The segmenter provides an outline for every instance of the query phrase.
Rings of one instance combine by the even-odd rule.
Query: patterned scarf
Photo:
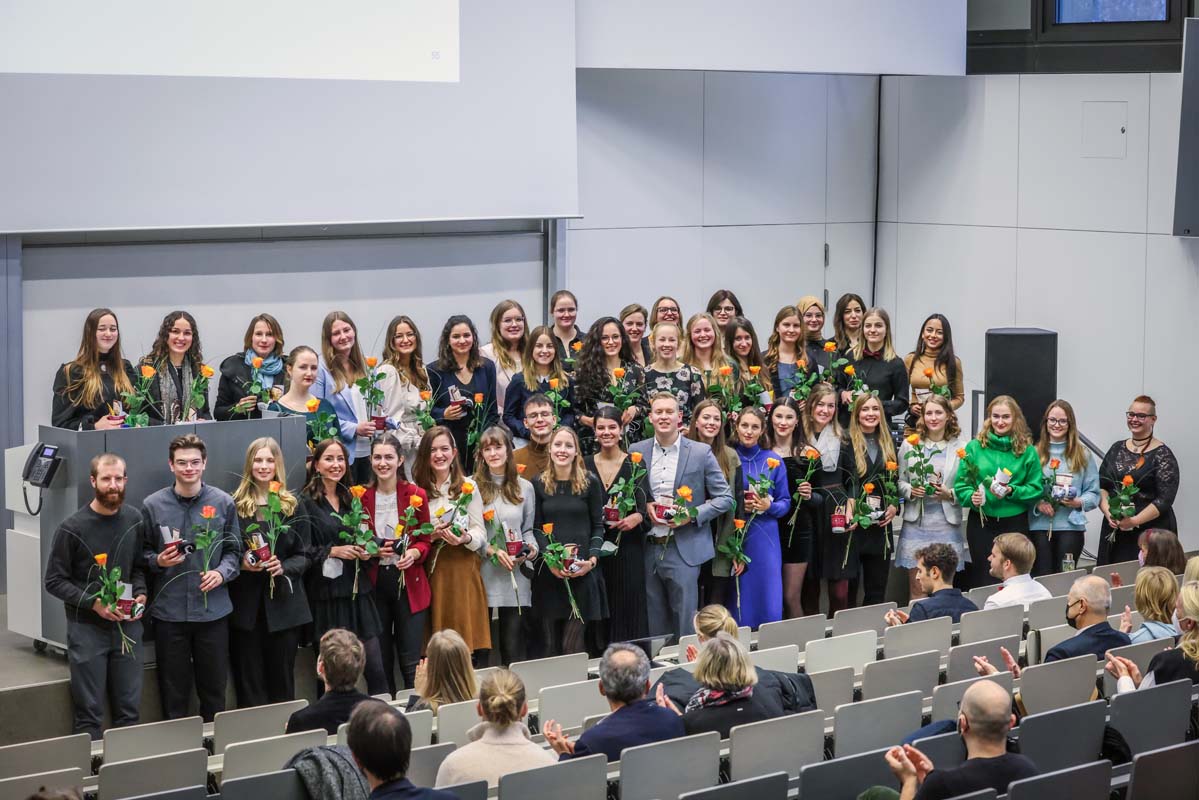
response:
[[[183,407],[190,404],[190,390],[192,382],[192,371],[190,359],[184,358],[181,368],[181,384],[184,395],[181,399],[177,394],[174,380],[169,371],[171,367],[168,359],[158,366],[158,378],[162,402],[164,424],[169,425],[182,421],[186,421],[192,409]]]
[[[709,708],[723,705],[740,700],[752,697],[754,687],[750,685],[738,690],[732,691],[706,688],[702,687],[689,699],[684,713],[701,708]]]

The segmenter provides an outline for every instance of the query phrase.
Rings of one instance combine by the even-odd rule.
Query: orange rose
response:
[[[475,488],[474,484],[468,481],[464,481],[461,488],[461,492],[468,495],[473,494]]]
[[[271,481],[268,488],[270,493],[275,494],[279,493],[283,485],[278,481]]]
[[[374,368],[378,365],[378,361],[376,357],[368,357],[364,360],[368,368]]]
[[[931,379],[933,376],[934,372],[932,368],[927,368],[923,370],[924,376]]]
[[[760,373],[761,367],[756,365],[752,365],[747,368],[751,375],[756,376]]]
[[[475,393],[473,399],[475,404],[482,404],[484,401],[484,397],[483,393]]]
[[[548,536],[552,535],[554,526],[553,523],[544,523],[542,527],[543,532]]]
[[[719,368],[719,375],[728,377],[727,376],[731,375],[733,371],[732,366],[728,365],[724,365]]]
[[[805,359],[800,359],[795,362],[796,369],[800,371],[806,371],[807,367],[807,363]]]
[[[422,506],[424,502],[424,498],[416,494],[412,494],[409,499],[409,506],[413,508],[418,508]]]
[[[200,373],[203,378],[208,379],[212,378],[215,374],[215,372],[211,366],[204,364],[199,369]]]
[[[527,465],[523,464],[517,464],[516,469],[518,473],[523,475],[527,468]]]
[[[148,379],[153,378],[156,374],[156,370],[151,366],[147,364],[143,364],[140,368],[140,374],[143,379]]]
[[[492,509],[488,509],[483,512],[483,518],[485,522],[490,522],[494,519],[495,515],[495,511]]]
[[[1050,469],[1055,470],[1059,468],[1060,464],[1060,460],[1056,458],[1052,458],[1049,463]]]
[[[864,492],[867,494],[872,494],[875,487],[873,483],[866,483],[863,487]]]
[[[920,438],[918,434],[913,433],[906,438],[907,443],[914,447],[919,444]]]
[[[1125,475],[1122,479],[1121,484],[1126,487],[1133,485],[1134,481],[1131,475]]]
[[[965,459],[967,456],[967,452],[964,448],[960,448],[956,450],[956,455],[961,459]]]
[[[887,461],[885,467],[887,471],[896,471],[898,468],[898,464],[894,461]]]
[[[424,391],[420,391],[419,395],[421,400],[426,402],[431,399],[431,391],[425,390]]]
[[[359,499],[364,496],[366,491],[366,487],[362,485],[355,485],[350,488],[350,492],[353,497]]]
[[[307,411],[311,413],[315,413],[319,407],[320,403],[319,399],[315,398],[310,398],[306,403],[306,407]]]
[[[826,341],[823,347],[823,350],[828,353],[835,352],[836,348],[836,344],[832,341]]]
[[[571,345],[571,349],[576,353],[580,351],[583,347],[582,342],[576,342]]]
[[[683,485],[677,491],[678,497],[685,501],[691,501],[692,497],[692,491],[689,486]]]
[[[620,380],[624,378],[626,374],[626,370],[622,367],[618,367],[613,370],[613,375],[615,379]]]
[[[777,459],[773,458],[768,458],[766,461],[767,466],[771,469],[775,469],[779,466],[781,462]]]
[[[550,378],[548,381],[548,385],[551,390],[557,390],[559,386],[560,382],[558,378]]]
[[[632,452],[629,457],[631,461],[635,464],[640,464],[643,460],[643,455],[639,452]]]
[[[733,523],[735,528],[738,530],[742,530],[745,525],[745,520],[741,519],[734,519]]]
[[[820,452],[814,448],[810,447],[806,449],[804,456],[809,460],[815,460],[821,458]]]
[[[256,356],[252,359],[251,364],[254,369],[258,369],[262,367],[263,363],[262,357]]]
[[[107,562],[108,555],[105,553],[95,554],[94,559],[96,564],[102,568],[106,566]]]
[[[216,515],[216,511],[215,507],[208,505],[210,506],[204,506],[201,511],[201,517],[206,520],[210,520],[214,519]]]
[[[848,376],[852,377],[855,375],[856,371],[853,365],[847,365],[844,369],[844,373]]]

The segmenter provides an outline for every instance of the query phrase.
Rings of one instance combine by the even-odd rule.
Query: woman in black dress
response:
[[[495,364],[480,354],[477,331],[472,321],[464,315],[453,315],[446,321],[441,334],[438,351],[438,360],[428,367],[431,382],[437,387],[431,414],[436,421],[451,431],[463,470],[474,464],[474,442],[470,440],[471,427],[475,426],[477,434],[500,422],[500,410],[497,404],[497,378]],[[481,418],[479,424],[474,423],[477,413]]]
[[[56,373],[53,387],[52,426],[74,430],[106,430],[122,427],[124,417],[112,415],[114,403],[121,402],[121,392],[132,392],[136,379],[132,366],[121,355],[118,320],[114,312],[106,308],[97,308],[90,312],[85,321],[80,345],[75,359],[62,365]]]
[[[539,565],[533,587],[533,604],[542,618],[549,656],[586,650],[592,657],[602,652],[604,646],[594,624],[609,617],[604,581],[596,568],[604,540],[603,507],[605,501],[600,481],[587,472],[579,450],[578,437],[572,429],[559,427],[552,436],[549,447],[549,461],[544,472],[531,480],[536,496],[535,529],[540,553],[544,555],[550,543],[561,543],[574,552],[574,561],[568,573],[552,568],[543,562]],[[570,595],[574,598],[581,619],[573,616]]]
[[[610,608],[609,641],[627,641],[648,636],[646,583],[643,559],[644,535],[647,530],[645,508],[649,493],[646,471],[640,467],[640,453],[633,457],[622,450],[622,414],[613,407],[603,407],[594,416],[595,437],[600,450],[585,460],[587,468],[601,483],[607,500],[604,510],[605,538],[605,554],[615,547],[614,551],[599,560]],[[622,517],[616,503],[619,498],[611,492],[621,481],[630,484],[635,469],[639,472],[633,488],[634,509]]]
[[[803,608],[818,612],[820,602],[820,580],[828,586],[828,617],[849,606],[849,579],[858,575],[858,562],[852,551],[849,559],[845,560],[845,550],[853,545],[846,531],[834,532],[833,519],[847,499],[840,469],[840,456],[843,445],[842,434],[837,418],[837,391],[828,383],[816,383],[805,405],[802,427],[806,445],[819,452],[821,463],[812,476],[813,492],[811,500],[801,505],[801,514],[808,513],[813,534],[812,554],[801,593]],[[845,526],[846,522],[842,517],[838,520]]]
[[[619,320],[627,336],[634,360],[643,369],[653,358],[646,333],[649,313],[641,304],[633,303],[623,308],[619,315]]]
[[[1168,446],[1155,437],[1156,405],[1150,396],[1139,396],[1132,402],[1125,416],[1131,436],[1110,446],[1100,466],[1101,509],[1105,517],[1100,530],[1098,561],[1100,565],[1136,559],[1138,554],[1138,537],[1144,529],[1161,528],[1177,532],[1177,521],[1172,507],[1181,481],[1178,460]],[[1138,489],[1131,499],[1136,513],[1118,521],[1111,514],[1111,499],[1121,488],[1127,475]]]
[[[773,405],[768,418],[767,431],[769,446],[782,460],[787,474],[786,494],[793,498],[798,495],[802,504],[796,506],[793,499],[793,510],[779,521],[783,577],[784,619],[804,617],[801,593],[812,550],[813,526],[811,515],[805,511],[805,506],[811,506],[812,483],[805,480],[810,460],[803,455],[812,448],[805,445],[801,420],[801,411],[797,403],[789,397],[784,397]]]
[[[884,415],[883,426],[889,429],[889,420],[907,412],[910,389],[905,365],[893,348],[890,317],[883,308],[871,308],[865,314],[862,325],[862,337],[850,352],[846,353],[854,370],[851,374],[842,369],[836,376],[841,394],[840,422],[846,428],[850,423],[850,408],[858,396],[852,389],[855,378],[862,382],[864,391],[873,392],[880,401]]]
[[[151,367],[157,372],[149,387],[147,409],[151,425],[168,425],[200,419],[211,420],[207,390],[195,403],[191,392],[195,379],[199,377],[204,366],[199,332],[194,318],[189,312],[176,310],[167,314],[164,318],[150,353],[143,357],[140,363]]]
[[[842,479],[848,490],[847,510],[848,532],[853,538],[853,546],[850,558],[857,557],[863,590],[863,606],[883,603],[893,548],[891,523],[897,512],[898,492],[889,497],[885,485],[887,481],[897,481],[898,467],[893,441],[887,428],[881,401],[871,393],[859,395],[852,405],[848,439],[841,449],[841,463]],[[869,525],[860,526],[853,521],[855,505],[865,495],[874,517]],[[850,580],[850,604],[856,596],[856,580]]]
[[[724,605],[732,567],[732,560],[719,549],[736,530],[734,520],[745,520],[743,466],[736,452],[726,442],[727,417],[714,400],[706,398],[697,405],[690,425],[685,435],[690,439],[707,445],[711,448],[723,475],[734,494],[734,507],[713,520],[710,526],[716,553],[713,559],[701,566],[699,606],[712,605]]]
[[[681,326],[673,322],[661,322],[654,326],[651,336],[651,344],[655,357],[645,370],[645,394],[651,397],[658,392],[668,392],[676,397],[681,411],[684,425],[689,424],[693,410],[699,402],[705,398],[706,390],[700,371],[680,360]]]
[[[243,537],[246,541],[239,577],[228,585],[234,610],[230,617],[230,657],[238,708],[295,700],[294,666],[301,627],[313,621],[303,581],[309,566],[307,528],[297,520],[298,499],[286,489],[286,471],[280,446],[272,437],[261,437],[249,444],[240,483],[233,495]],[[263,514],[274,494],[279,504],[278,524],[288,529],[278,531],[273,554],[264,560],[254,551],[270,542],[266,535],[270,523]]]
[[[378,636],[382,628],[371,594],[372,586],[366,574],[365,565],[360,565],[356,597],[354,561],[367,561],[370,557],[363,548],[343,542],[339,535],[344,526],[332,515],[350,512],[352,497],[348,480],[348,453],[340,439],[326,439],[317,445],[308,467],[306,482],[303,491],[303,517],[308,527],[312,568],[309,572],[308,594],[312,608],[315,642],[331,628],[344,628],[355,633],[363,643],[366,657],[365,674],[369,694],[387,693],[388,683],[383,667]]]
[[[254,381],[254,359],[262,359],[257,371],[262,390],[275,399],[282,395],[286,376],[283,355],[284,339],[280,323],[271,314],[261,313],[251,320],[244,336],[244,350],[224,358],[219,368],[220,376],[214,414],[216,420],[255,419],[262,417],[257,403],[262,402],[262,395],[253,395],[249,390]]]
[[[615,410],[623,430],[632,432],[631,440],[640,440],[640,420],[646,417],[646,398],[643,384],[644,372],[634,359],[634,354],[625,330],[614,317],[603,317],[593,324],[584,340],[574,375],[574,397],[577,414],[576,429],[586,456],[598,451],[594,428],[598,411],[607,408]],[[615,393],[636,394],[628,408],[618,409],[614,404]]]
[[[578,351],[581,344],[583,335],[577,324],[578,303],[574,293],[563,289],[554,293],[550,300],[550,312],[554,319],[552,330],[554,343],[561,361],[568,372],[573,372]]]

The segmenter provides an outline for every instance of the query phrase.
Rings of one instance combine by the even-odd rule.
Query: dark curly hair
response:
[[[192,365],[198,365],[203,363],[202,348],[197,324],[194,318],[188,311],[177,310],[168,313],[164,318],[150,352],[145,360],[153,364],[162,364],[169,358],[169,334],[175,323],[180,319],[184,319],[190,324],[192,331],[192,344],[185,356]]]
[[[453,328],[460,324],[468,325],[472,335],[472,346],[467,361],[467,368],[473,371],[481,367],[483,362],[480,350],[478,331],[472,320],[467,315],[454,315],[448,318],[442,330],[439,342],[437,367],[441,370],[453,372],[458,369],[456,360],[450,344],[450,336]]]
[[[584,339],[576,364],[574,377],[576,397],[583,398],[595,398],[600,396],[611,381],[605,362],[606,358],[601,341],[604,327],[609,324],[614,325],[620,333],[621,341],[620,357],[622,364],[635,361],[627,334],[619,320],[611,316],[605,316],[595,321],[590,327]]]

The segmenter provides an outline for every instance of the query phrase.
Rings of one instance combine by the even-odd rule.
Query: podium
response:
[[[95,456],[108,451],[124,458],[127,465],[126,505],[140,508],[145,497],[174,482],[169,468],[168,445],[175,437],[191,433],[198,435],[208,447],[204,482],[231,493],[239,484],[249,443],[260,437],[273,437],[282,447],[289,489],[298,492],[304,481],[307,454],[305,416],[280,416],[271,418],[223,422],[207,422],[102,431],[81,431],[39,426],[39,443],[58,445],[62,461],[50,486],[41,490],[41,506],[38,510],[37,488],[25,486],[20,476],[27,456],[36,443],[5,450],[6,503],[14,515],[14,527],[6,531],[9,630],[33,639],[39,648],[48,643],[65,650],[66,620],[62,602],[44,591],[43,577],[56,530],[61,523],[94,497],[90,481],[90,460]]]

